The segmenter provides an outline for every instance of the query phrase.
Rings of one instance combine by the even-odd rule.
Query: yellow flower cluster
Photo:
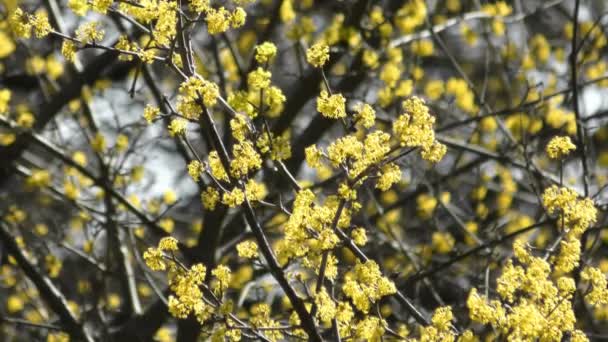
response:
[[[592,200],[588,198],[580,199],[578,195],[574,190],[567,188],[554,185],[545,190],[542,196],[543,204],[550,214],[558,214],[559,218],[558,222],[564,230],[578,238],[588,227],[596,222],[597,210],[594,205]]]
[[[547,155],[552,159],[561,159],[566,156],[572,151],[576,149],[576,147],[568,136],[556,136],[551,139],[546,148]]]
[[[204,208],[211,211],[215,210],[215,208],[220,199],[220,195],[218,190],[212,187],[207,187],[201,194],[201,201],[203,205]]]
[[[403,102],[404,114],[400,115],[393,125],[393,133],[400,142],[402,146],[413,147],[422,147],[422,158],[433,162],[437,162],[441,160],[446,152],[446,147],[435,139],[435,134],[433,130],[433,126],[435,122],[435,118],[429,113],[429,109],[423,100],[417,97],[413,97]]]
[[[180,118],[176,118],[171,121],[168,127],[169,131],[169,132],[172,137],[185,135],[188,122],[184,119]]]
[[[30,38],[32,29],[33,29],[36,38],[42,38],[48,35],[53,30],[48,20],[48,17],[46,12],[42,10],[37,11],[34,15],[28,14],[24,12],[19,8],[16,8],[9,17],[8,23],[17,37],[26,38]]]
[[[270,135],[264,134],[257,140],[256,145],[262,154],[269,154],[270,158],[278,161],[285,160],[290,158],[292,154],[290,140],[290,132],[286,131],[283,135],[279,136],[275,136],[272,132]]]
[[[230,165],[231,170],[230,171],[232,176],[239,178],[244,176],[251,172],[256,170],[260,168],[262,163],[262,159],[258,153],[255,149],[253,143],[249,141],[243,141],[233,147],[233,158]]]
[[[271,81],[271,72],[259,66],[258,68],[249,72],[247,76],[247,83],[248,87],[247,91],[233,91],[228,94],[228,104],[237,111],[245,114],[252,119],[256,117],[261,113],[271,118],[277,117],[282,111],[286,99],[281,89],[273,85]],[[271,43],[264,43],[256,47],[256,60],[261,61],[265,64],[269,63],[274,57],[276,53],[276,47]]]
[[[104,30],[99,28],[100,24],[94,21],[92,22],[88,22],[80,26],[76,31],[76,36],[81,42],[85,44],[92,43],[98,43],[103,40],[105,34]]]
[[[211,175],[215,178],[219,180],[226,181],[226,183],[229,179],[229,176],[224,168],[217,152],[218,151],[211,151],[208,156],[208,164],[211,171]]]
[[[216,280],[212,287],[216,295],[223,293],[229,286],[232,278],[232,274],[230,268],[224,265],[218,265],[211,273],[216,279]]]
[[[257,62],[262,64],[271,62],[277,54],[277,49],[276,45],[271,42],[265,42],[255,47],[255,58]]]
[[[147,105],[144,109],[143,116],[147,123],[151,123],[157,118],[160,113],[160,109],[157,107],[151,105]]]
[[[474,114],[479,110],[475,104],[475,99],[473,91],[469,87],[467,83],[464,79],[454,78],[450,78],[446,83],[445,89],[447,94],[454,96],[456,101],[456,105],[462,110],[467,113]]]
[[[329,46],[322,42],[315,44],[308,49],[306,53],[306,57],[309,64],[313,65],[315,67],[320,68],[324,66],[329,59]]]
[[[73,62],[75,61],[77,49],[75,45],[72,41],[67,41],[67,40],[63,42],[61,50],[62,55],[64,56],[67,61]]]
[[[250,310],[251,316],[250,323],[255,327],[266,327],[271,328],[265,335],[272,341],[279,341],[284,339],[283,333],[278,329],[272,329],[280,326],[280,323],[272,319],[271,318],[271,308],[268,304],[264,303],[255,303]]]
[[[317,99],[317,110],[324,116],[328,118],[337,119],[342,118],[346,116],[346,99],[340,94],[335,94],[329,95],[327,91],[322,91]]]
[[[201,107],[201,103],[208,107],[212,107],[216,104],[219,93],[219,89],[217,85],[211,81],[206,80],[198,77],[190,77],[180,85],[177,107],[178,112],[187,118],[198,119],[203,109]]]
[[[374,108],[368,104],[364,103],[358,105],[355,110],[356,110],[355,119],[359,122],[366,128],[371,128],[375,123],[376,114]]]
[[[397,164],[393,163],[387,163],[381,168],[377,175],[379,176],[375,187],[382,191],[388,191],[392,185],[398,183],[401,179],[402,173],[400,168]]]
[[[345,295],[349,297],[357,309],[365,313],[369,311],[371,305],[385,296],[396,293],[396,288],[393,282],[382,275],[378,266],[374,261],[370,260],[364,263],[357,262],[352,273],[347,275],[342,289]]]
[[[40,188],[50,186],[52,179],[50,174],[48,170],[34,169],[26,180],[26,186],[29,188]]]
[[[211,315],[213,309],[203,301],[203,294],[199,287],[204,281],[206,274],[206,269],[204,265],[200,264],[196,264],[186,271],[171,263],[168,275],[170,287],[174,294],[168,297],[168,309],[173,317],[185,319],[193,312],[200,323],[204,323]]]
[[[9,104],[12,94],[10,90],[8,89],[1,89],[0,92],[0,114],[4,114],[8,112],[9,108]]]
[[[608,282],[605,275],[600,269],[593,267],[587,266],[581,273],[581,279],[587,282],[591,285],[591,291],[585,295],[585,299],[592,305],[596,306],[608,304]]]
[[[160,0],[156,9],[157,20],[154,26],[154,40],[160,45],[169,45],[176,33],[177,20],[177,4],[178,3]]]
[[[286,262],[293,258],[303,258],[303,264],[307,267],[318,271],[321,259],[321,254],[334,248],[339,242],[339,238],[332,229],[334,218],[337,214],[338,204],[336,196],[330,196],[324,205],[315,204],[315,194],[309,190],[302,190],[297,193],[292,210],[292,214],[284,225],[284,238],[278,242],[277,253],[280,260]],[[336,264],[337,260],[329,253],[326,274],[326,278],[333,279],[337,272]],[[337,227],[347,227],[349,223],[348,210],[344,209],[339,217]]]
[[[244,202],[245,198],[245,193],[239,188],[234,188],[233,190],[229,192],[225,192],[222,197],[222,203],[230,207],[236,207],[240,205]]]
[[[155,271],[167,271],[168,282],[171,293],[168,297],[168,310],[171,315],[177,318],[184,319],[193,314],[199,323],[203,324],[216,312],[219,307],[206,299],[201,288],[206,286],[204,282],[207,275],[207,270],[205,266],[199,263],[187,268],[180,263],[172,256],[164,254],[168,252],[172,253],[178,251],[178,241],[172,237],[165,237],[160,240],[157,248],[151,247],[146,250],[143,255],[146,265]],[[224,293],[230,284],[232,276],[230,269],[224,265],[220,265],[211,271],[211,288],[217,298],[221,299]]]
[[[451,322],[453,318],[451,307],[447,306],[445,307],[441,307],[436,309],[432,317],[431,321],[431,325],[425,327],[421,327],[420,338],[421,341],[455,341],[455,335],[451,328]]]
[[[246,18],[246,13],[243,8],[237,7],[231,12],[223,7],[216,9],[210,7],[206,7],[206,16],[205,18],[209,34],[214,35],[226,32],[230,27],[235,28],[243,26]]]
[[[560,340],[567,334],[571,334],[581,341],[586,341],[584,334],[575,327],[576,318],[573,311],[571,299],[576,287],[574,279],[558,274],[563,274],[572,270],[578,264],[580,256],[580,242],[574,238],[568,238],[562,245],[561,255],[557,259],[553,265],[542,258],[533,256],[529,251],[522,239],[515,240],[513,247],[514,253],[520,265],[515,265],[513,260],[509,260],[502,269],[502,274],[497,280],[497,292],[506,303],[504,306],[498,299],[490,301],[485,297],[478,294],[476,289],[472,289],[467,300],[467,305],[471,319],[482,324],[488,324],[500,332],[507,334],[510,338],[522,340],[533,340],[539,338],[543,340]],[[580,275],[591,283],[596,282],[604,292],[593,299],[601,297],[608,301],[608,292],[605,277],[589,268],[588,272]],[[552,268],[555,273],[551,275]],[[587,299],[592,302],[591,298]]]
[[[325,288],[322,288],[321,291],[315,294],[315,304],[317,307],[317,312],[316,314],[318,319],[326,324],[330,324],[331,321],[335,316],[337,312],[337,308],[336,304],[332,299],[327,292]]]
[[[243,258],[254,258],[258,256],[258,248],[257,244],[253,241],[246,241],[239,243],[236,247],[239,256]]]
[[[270,84],[271,72],[267,71],[260,67],[248,74],[247,82],[249,87],[253,90],[257,90],[269,88]]]

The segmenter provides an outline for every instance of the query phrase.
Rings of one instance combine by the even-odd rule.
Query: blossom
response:
[[[105,32],[101,29],[99,27],[100,24],[97,22],[88,22],[81,25],[76,31],[76,35],[79,40],[86,44],[89,43],[93,43],[100,42],[104,38]]]
[[[172,237],[162,237],[158,245],[158,250],[163,251],[177,251],[178,249],[178,240]]]
[[[337,312],[336,304],[331,298],[324,287],[320,291],[315,294],[315,305],[317,306],[317,310],[316,314],[320,321],[328,323],[334,318]]]
[[[365,313],[369,311],[370,305],[385,296],[396,292],[396,288],[393,282],[382,275],[377,264],[374,261],[370,260],[364,263],[357,262],[353,271],[353,275],[346,279],[342,288],[344,294],[352,300],[356,308]]]
[[[308,49],[306,53],[306,57],[308,62],[315,67],[319,68],[323,66],[329,59],[329,46],[324,43],[317,43],[312,46]]]
[[[32,27],[33,27],[36,38],[42,38],[48,35],[52,30],[52,28],[48,20],[48,17],[45,11],[38,11],[30,20]]]
[[[150,247],[144,252],[143,257],[145,262],[148,267],[154,271],[162,271],[166,269],[166,265],[163,259],[163,255],[160,249]]]
[[[160,114],[160,109],[157,107],[151,105],[147,105],[144,110],[143,116],[148,123],[152,123],[156,117]]]
[[[574,190],[567,188],[554,185],[549,188],[545,189],[542,196],[543,204],[547,209],[550,214],[557,213],[560,217],[562,225],[565,230],[572,230],[573,233],[579,236],[591,225],[595,223],[597,219],[597,210],[594,205],[592,200],[588,198],[579,199],[577,194]]]
[[[369,128],[373,126],[375,122],[375,110],[368,104],[359,104],[356,108],[356,113],[355,117],[357,121],[361,123],[365,128]]]
[[[236,248],[239,256],[243,258],[253,258],[257,257],[258,253],[258,247],[256,243],[252,241],[245,241],[240,243],[236,246]]]
[[[254,90],[264,89],[270,87],[270,81],[271,73],[259,67],[253,71],[248,74],[247,83],[250,88]]]
[[[265,42],[255,47],[255,58],[258,63],[269,63],[275,57],[277,52],[277,48],[275,44],[271,42]]]
[[[576,147],[568,136],[557,136],[552,138],[546,147],[546,152],[548,156],[552,159],[560,159],[568,155],[572,151],[576,149]]]
[[[206,15],[205,19],[207,23],[207,27],[209,34],[213,35],[221,33],[227,31],[230,26],[230,12],[225,9],[223,6],[218,9],[209,8]]]
[[[203,170],[203,166],[198,160],[194,160],[189,163],[187,167],[188,171],[188,173],[195,182],[198,182],[200,175]]]
[[[324,116],[328,118],[338,119],[346,116],[346,106],[345,108],[346,101],[344,97],[340,94],[329,95],[326,91],[322,91],[317,99],[317,110]]]
[[[187,124],[186,120],[180,118],[176,118],[171,121],[168,127],[170,135],[173,137],[183,135],[186,133]]]
[[[213,211],[215,208],[220,198],[220,194],[219,194],[218,190],[212,187],[207,187],[201,194],[201,201],[205,209]]]

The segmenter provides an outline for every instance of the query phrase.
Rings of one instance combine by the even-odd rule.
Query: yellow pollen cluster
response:
[[[322,91],[317,99],[317,110],[324,116],[328,118],[337,119],[342,118],[346,116],[346,106],[345,108],[346,101],[344,97],[340,94],[329,95],[326,91]]]
[[[320,68],[324,66],[329,59],[329,46],[322,42],[313,45],[308,49],[306,53],[306,57],[308,62],[315,67]]]
[[[572,151],[576,149],[576,147],[568,136],[559,136],[557,137],[553,137],[547,145],[546,150],[548,156],[552,159],[560,159],[568,155]]]

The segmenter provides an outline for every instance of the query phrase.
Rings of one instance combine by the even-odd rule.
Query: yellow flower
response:
[[[80,16],[85,16],[88,10],[89,10],[89,6],[86,0],[68,0],[68,7],[75,13]]]
[[[71,62],[75,62],[76,54],[77,49],[76,48],[75,44],[71,41],[67,40],[65,40],[62,45],[61,51],[62,55],[66,58],[66,60]]]
[[[251,90],[256,90],[265,89],[270,86],[270,82],[271,74],[269,71],[265,70],[259,67],[253,71],[248,74],[247,83]]]
[[[213,211],[215,208],[219,200],[220,196],[219,191],[216,189],[211,187],[207,187],[205,191],[201,193],[201,200],[204,208],[208,210]]]
[[[170,190],[166,190],[163,194],[163,202],[167,205],[173,205],[177,200],[177,196],[174,191]]]
[[[11,91],[8,89],[1,89],[0,92],[0,114],[3,114],[8,112],[9,108],[9,104],[11,97]]]
[[[17,37],[24,38],[28,39],[31,35],[31,23],[29,22],[27,14],[23,12],[20,8],[16,8],[9,18],[9,22],[10,26]]]
[[[600,269],[594,267],[586,266],[581,273],[581,279],[591,284],[592,285],[592,289],[584,298],[591,304],[595,306],[608,304],[608,282],[605,276]]]
[[[228,288],[232,277],[231,271],[227,266],[223,265],[219,265],[210,273],[218,280],[214,287],[214,290],[221,292]]]
[[[15,295],[12,295],[8,297],[6,305],[8,313],[14,314],[23,310],[24,306],[24,304],[22,300],[19,296]]]
[[[235,207],[243,203],[245,199],[245,195],[243,191],[242,190],[238,188],[234,188],[232,191],[224,193],[222,199],[222,203],[230,207]]]
[[[190,175],[195,182],[198,182],[200,175],[203,170],[202,164],[197,160],[194,160],[189,163],[187,167],[189,175]]]
[[[313,45],[306,51],[306,56],[308,63],[318,68],[322,67],[329,59],[329,46],[322,42]]]
[[[449,253],[454,249],[455,241],[451,234],[447,232],[434,232],[432,236],[432,243],[433,247],[438,253],[443,254]]]
[[[436,309],[432,317],[432,325],[436,328],[441,331],[448,330],[451,322],[453,318],[453,313],[452,315],[451,307],[447,306],[445,307],[441,307]]]
[[[559,223],[567,231],[571,230],[576,236],[580,236],[588,227],[596,222],[597,218],[597,210],[594,205],[592,200],[588,198],[579,199],[577,193],[573,190],[565,187],[560,188],[554,185],[545,190],[542,196],[543,204],[547,209],[550,214],[557,213],[560,217]]]
[[[230,23],[232,28],[237,28],[242,26],[245,24],[246,18],[247,15],[245,10],[244,9],[240,7],[236,7],[232,13],[232,14],[230,18]]]
[[[218,9],[209,8],[206,15],[205,19],[207,23],[207,27],[209,34],[213,35],[221,33],[227,31],[230,25],[230,12],[225,9],[223,6]]]
[[[210,9],[210,0],[192,0],[194,1],[190,1],[190,6],[193,11],[200,13],[205,12]]]
[[[170,123],[168,127],[170,135],[173,137],[183,135],[186,133],[187,121],[183,119],[179,118],[175,119],[173,119]]]
[[[447,147],[443,144],[436,141],[428,147],[423,147],[421,154],[422,158],[432,163],[438,163],[443,157],[447,151]]]
[[[258,248],[257,244],[253,241],[245,241],[240,243],[239,243],[236,247],[239,257],[252,259],[250,258],[256,258],[258,255]]]
[[[76,37],[85,44],[90,43],[99,43],[104,38],[105,32],[98,27],[100,23],[96,22],[89,22],[81,25],[76,31]]]
[[[376,119],[375,110],[368,104],[364,103],[358,105],[355,109],[356,113],[355,117],[357,121],[361,123],[365,128],[371,128],[375,123],[375,117]]]
[[[380,189],[381,191],[385,191],[389,190],[392,185],[399,182],[401,179],[401,169],[397,164],[393,163],[388,163],[382,167],[381,171],[378,172],[379,179],[376,184],[376,188]]]
[[[231,174],[235,177],[241,177],[251,172],[260,168],[262,163],[262,159],[250,141],[245,141],[238,144],[233,147],[233,158],[230,164]]]
[[[119,134],[116,139],[115,147],[117,151],[122,152],[126,150],[128,148],[129,140],[127,136],[123,134]]]
[[[431,196],[427,194],[421,194],[416,198],[417,206],[417,211],[419,216],[424,219],[427,219],[431,217],[436,207],[438,202],[436,198]]]
[[[31,24],[33,27],[36,38],[42,38],[46,36],[51,32],[52,28],[48,20],[48,17],[45,11],[38,11],[30,20]]]
[[[149,124],[153,122],[156,117],[160,114],[160,110],[158,107],[150,105],[146,105],[145,109],[144,110],[143,116],[145,119]]]
[[[360,227],[361,228],[356,228],[351,232],[351,236],[352,238],[354,243],[359,246],[363,246],[365,245],[367,241],[367,237],[365,229]]]
[[[317,168],[321,166],[321,159],[323,155],[321,151],[315,146],[317,145],[311,145],[305,149],[305,159],[308,165],[313,168]]]
[[[552,159],[560,159],[568,155],[572,151],[576,149],[576,147],[568,136],[557,136],[552,138],[546,147],[546,152],[548,156]]]
[[[163,258],[162,250],[150,247],[143,253],[143,257],[145,262],[148,267],[154,271],[164,271],[166,268],[166,264]]]
[[[315,294],[315,303],[317,307],[317,311],[316,314],[318,319],[328,325],[335,316],[337,312],[336,304],[331,298],[323,286],[320,291]]]
[[[381,274],[379,267],[374,261],[370,260],[364,263],[357,262],[352,275],[346,279],[342,288],[345,295],[351,298],[356,308],[365,313],[369,311],[370,305],[386,295],[395,294],[396,288],[393,282]]]
[[[277,51],[277,48],[275,44],[271,42],[265,42],[255,47],[255,58],[258,63],[268,63],[272,61],[276,55]]]
[[[178,249],[178,240],[172,237],[163,237],[159,242],[158,246],[158,250],[161,251],[177,251]]]
[[[346,101],[344,97],[340,94],[334,94],[330,96],[326,91],[321,91],[320,95],[317,99],[317,110],[324,116],[328,118],[338,119],[346,116],[346,106],[345,108]]]
[[[113,0],[93,0],[92,3],[93,10],[102,14],[106,14],[107,10],[109,9],[113,2]]]

